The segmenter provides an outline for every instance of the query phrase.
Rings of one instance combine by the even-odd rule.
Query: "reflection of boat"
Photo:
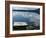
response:
[[[14,26],[24,26],[29,25],[25,22],[14,22]]]

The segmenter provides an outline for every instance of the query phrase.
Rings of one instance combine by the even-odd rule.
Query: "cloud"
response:
[[[30,23],[32,21],[36,21],[40,20],[40,15],[36,13],[32,12],[31,13],[29,12],[13,12],[13,17],[15,18],[17,16],[21,16],[25,18],[29,19]]]
[[[32,12],[27,12],[17,11],[13,11],[12,15],[13,13],[13,18],[16,18],[16,16],[20,16],[24,18],[24,21],[26,17],[27,22],[35,22],[35,26],[36,26],[41,23],[39,23],[40,21],[40,15],[38,13]],[[21,10],[19,9],[24,10],[33,10],[33,8],[14,8],[12,9],[16,9],[19,10],[17,9]],[[23,20],[21,18],[19,19],[18,17],[18,20]],[[35,11],[35,8],[34,9]],[[28,20],[27,21],[27,19],[28,19]]]
[[[14,10],[35,10],[39,8],[35,8],[25,7],[13,7]]]

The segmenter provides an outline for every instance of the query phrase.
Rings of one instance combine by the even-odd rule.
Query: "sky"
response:
[[[12,14],[14,22],[25,22],[29,24],[32,22],[36,22],[34,23],[39,24],[40,20],[40,9],[38,8],[28,8],[22,7],[24,8],[20,7],[21,8],[17,7],[16,8],[14,7],[13,6]]]

